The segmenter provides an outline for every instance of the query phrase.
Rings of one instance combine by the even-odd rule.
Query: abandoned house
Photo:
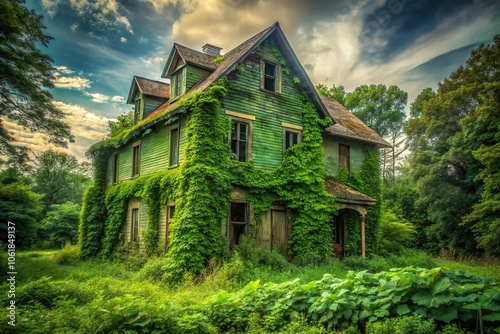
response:
[[[224,142],[225,151],[219,154],[223,173],[228,173],[231,187],[227,189],[227,196],[220,196],[219,190],[204,194],[208,201],[219,200],[225,211],[224,217],[217,217],[216,230],[227,249],[239,243],[243,235],[253,238],[263,247],[278,250],[288,257],[297,255],[302,247],[314,252],[316,240],[308,243],[300,233],[310,234],[311,239],[325,231],[330,252],[341,258],[352,253],[364,256],[376,243],[367,244],[367,239],[374,240],[377,231],[369,225],[378,223],[378,217],[365,221],[365,217],[377,206],[377,191],[366,194],[353,182],[344,182],[350,175],[367,176],[379,183],[378,160],[374,164],[377,168],[364,170],[369,151],[378,157],[378,150],[390,145],[336,101],[319,95],[277,22],[226,53],[221,54],[221,48],[207,43],[200,51],[174,43],[162,73],[169,83],[134,76],[126,103],[134,105],[134,126],[118,138],[95,144],[90,150],[96,160],[97,152],[102,151],[102,178],[101,182],[101,203],[86,201],[87,211],[93,204],[102,207],[99,226],[81,228],[84,248],[94,242],[97,252],[107,242],[113,246],[135,242],[138,248],[143,248],[148,239],[155,238],[153,244],[168,254],[173,228],[179,236],[183,225],[190,215],[185,205],[187,193],[182,190],[190,186],[196,196],[197,189],[187,179],[196,166],[183,166],[199,150],[207,149],[207,139],[196,130],[194,116],[186,108],[185,100],[194,105],[203,92],[222,83],[225,91],[217,96],[217,116],[226,122]],[[146,185],[148,181],[138,181],[154,175],[164,175],[159,184],[166,185],[166,176],[185,178],[183,187],[178,185],[166,195],[156,194],[156,202],[146,193],[163,188]],[[314,148],[314,142],[302,143],[308,138],[319,138],[318,147],[319,157],[308,157],[305,165],[320,161],[309,176],[307,168],[290,179],[287,170],[293,174],[301,166],[300,155],[308,152],[293,149],[303,144]],[[324,204],[331,207],[316,209],[314,199],[309,202],[305,184],[311,184],[333,201]],[[305,120],[304,104],[314,109],[316,123]],[[311,211],[327,212],[322,221],[312,221],[315,216],[307,214],[308,206]],[[186,253],[208,234],[201,227],[198,242],[184,245]],[[303,190],[303,198],[292,198],[289,189]],[[304,232],[302,224],[309,221],[316,226]],[[206,182],[209,190],[216,178],[211,173]],[[119,198],[109,193],[116,187],[122,187]],[[254,172],[254,180],[245,180],[246,170]],[[213,155],[205,164],[218,167]],[[281,167],[285,159],[298,167]],[[121,213],[112,217],[117,202]],[[199,167],[203,180],[203,170],[212,173],[208,167]],[[134,182],[135,191],[125,191]],[[269,188],[259,185],[259,177]],[[321,173],[320,182],[312,176]],[[202,213],[196,213],[199,221],[203,220]],[[266,203],[257,203],[259,198],[266,199]],[[213,124],[212,133],[219,125]]]

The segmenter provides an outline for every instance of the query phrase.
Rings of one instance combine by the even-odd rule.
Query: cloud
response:
[[[68,149],[52,147],[54,149],[75,155],[80,162],[86,160],[85,153],[92,144],[103,139],[107,133],[107,122],[112,119],[98,116],[94,113],[87,110],[81,106],[69,104],[54,100],[53,104],[64,113],[65,117],[64,122],[69,125],[73,134],[75,134],[75,143],[70,143]],[[27,146],[37,155],[50,148],[47,136],[37,132],[33,132],[18,124],[8,120],[4,120],[5,127],[13,136],[16,140],[16,144]]]
[[[121,37],[120,40],[122,43],[126,43],[127,41],[127,39],[125,37]]]
[[[157,56],[153,57],[147,58],[143,57],[140,57],[141,61],[147,65],[158,64],[165,64],[166,60],[167,62],[167,57],[160,56]]]
[[[121,103],[125,103],[125,101],[124,97],[120,96],[113,96],[110,100],[113,102]]]
[[[71,76],[75,72],[64,66],[55,66],[56,71],[54,74],[54,79],[53,83],[56,88],[83,91],[83,90],[91,87],[91,81],[85,78],[78,76]]]
[[[106,95],[99,93],[94,93],[84,92],[84,95],[87,96],[92,97],[91,101],[97,103],[108,103],[110,99],[110,97]]]

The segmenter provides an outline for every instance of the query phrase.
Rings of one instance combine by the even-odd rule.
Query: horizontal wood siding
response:
[[[160,209],[159,220],[159,233],[158,237],[159,243],[160,246],[164,246],[166,243],[165,244],[166,226],[166,206],[162,206]]]
[[[111,186],[113,183],[114,164],[114,156],[113,154],[108,158],[107,162],[106,177],[106,184],[107,186]]]
[[[141,144],[141,155],[140,174],[145,175],[164,169],[168,168],[169,162],[169,145],[170,127],[162,127],[155,133],[153,133],[143,138]]]
[[[132,144],[128,144],[122,148],[118,151],[119,155],[119,176],[118,178],[120,182],[122,181],[131,179],[132,175],[132,155],[133,157],[132,148]]]
[[[188,142],[188,138],[186,132],[187,122],[185,117],[181,117],[180,122],[180,130],[179,155],[179,164],[181,164],[185,159],[184,153]]]
[[[128,242],[132,241],[131,240],[132,226],[132,209],[135,208],[139,208],[139,214],[140,220],[142,220],[141,216],[142,216],[141,202],[141,198],[131,198],[128,202],[127,208],[126,223],[125,221],[124,232],[125,240]],[[139,234],[140,236],[142,232],[141,225],[142,221],[140,221],[140,225]]]
[[[198,68],[199,67],[189,66],[190,65],[186,66],[186,78],[185,82],[186,86],[186,90],[184,91],[189,91],[189,88],[190,89],[204,78],[210,74],[210,72],[206,70]]]
[[[323,135],[324,158],[325,174],[329,176],[336,176],[338,173],[338,159],[339,143],[349,146],[350,162],[350,171],[353,172],[359,171],[363,166],[364,161],[365,157],[364,148],[365,145],[359,142],[346,140],[343,138],[339,138],[326,135]]]
[[[293,81],[293,73],[287,75],[283,69],[282,78],[282,91],[281,95],[260,90],[260,63],[254,60],[247,60],[240,65],[236,80],[232,80],[231,75],[229,77],[229,92],[222,102],[222,109],[256,116],[253,122],[252,158],[256,167],[267,169],[274,169],[281,163],[283,154],[283,131],[282,122],[302,126],[301,108],[302,104],[302,97],[297,86]],[[263,48],[262,55],[265,59],[279,63],[270,48]]]
[[[148,96],[143,98],[144,104],[143,108],[144,112],[142,114],[142,118],[146,117],[161,104],[167,100],[159,98]]]

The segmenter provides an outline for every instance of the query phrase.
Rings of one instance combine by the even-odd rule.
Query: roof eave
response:
[[[134,76],[133,79],[129,92],[127,99],[127,104],[133,104],[135,103],[134,98],[136,87],[140,90],[140,88],[137,81],[136,76]]]

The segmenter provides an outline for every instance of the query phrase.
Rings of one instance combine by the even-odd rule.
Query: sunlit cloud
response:
[[[112,102],[121,103],[125,103],[125,101],[124,97],[120,96],[114,96],[110,99]]]

